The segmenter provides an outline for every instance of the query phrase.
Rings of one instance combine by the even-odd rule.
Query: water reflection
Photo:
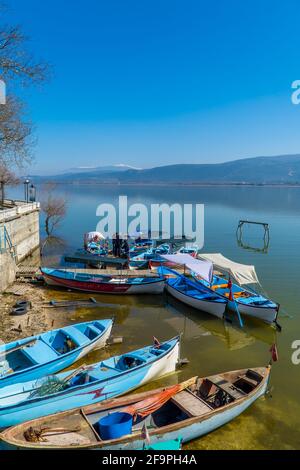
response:
[[[184,339],[196,338],[201,336],[212,335],[224,342],[230,351],[242,349],[252,344],[257,340],[266,344],[271,345],[276,342],[276,329],[255,319],[246,319],[244,329],[232,323],[215,318],[204,312],[200,312],[186,306],[169,295],[168,300],[167,308],[175,313],[174,318],[168,321],[174,326],[177,325],[177,332],[181,329]],[[178,312],[182,315],[178,318]]]
[[[236,237],[238,246],[246,250],[262,253],[267,253],[269,248],[270,240],[269,224],[260,222],[255,222],[240,220],[236,232]],[[248,243],[244,241],[245,231],[246,227],[252,227],[254,224],[263,230],[262,245],[260,246],[256,246]]]

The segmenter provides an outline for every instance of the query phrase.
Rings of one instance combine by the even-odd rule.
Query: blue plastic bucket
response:
[[[132,428],[133,418],[131,414],[122,412],[116,412],[108,415],[104,417],[99,420],[98,425],[99,432],[101,439],[105,440],[116,439],[128,434],[131,434]]]

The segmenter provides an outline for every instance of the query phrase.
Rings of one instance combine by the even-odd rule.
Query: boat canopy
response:
[[[202,260],[196,259],[188,254],[184,254],[178,253],[171,255],[159,255],[163,258],[172,263],[186,266],[187,268],[200,276],[205,280],[210,283],[211,283],[213,275],[213,263],[208,260]]]
[[[92,242],[98,240],[105,240],[105,237],[101,232],[93,231],[84,234],[84,241],[88,243],[88,242]]]
[[[259,282],[255,269],[254,265],[247,265],[238,263],[230,260],[219,253],[202,254],[202,252],[199,256],[204,259],[212,262],[215,268],[228,272],[240,285],[247,284],[259,284]]]

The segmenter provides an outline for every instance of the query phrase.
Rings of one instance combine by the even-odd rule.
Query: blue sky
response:
[[[213,2],[198,0],[47,0],[8,0],[11,10],[7,19],[20,24],[31,39],[29,46],[37,57],[41,57],[52,64],[54,75],[49,83],[40,90],[32,89],[22,92],[28,102],[31,116],[37,127],[38,143],[36,150],[36,161],[31,171],[35,173],[52,172],[75,166],[98,166],[122,163],[143,167],[183,162],[190,163],[218,162],[252,156],[300,153],[300,107],[291,104],[291,83],[300,77],[300,37],[299,18],[300,6],[298,0],[254,0],[250,1],[232,0]]]

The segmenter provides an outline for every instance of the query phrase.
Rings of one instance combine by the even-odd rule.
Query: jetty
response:
[[[90,254],[83,251],[77,251],[71,254],[66,254],[64,257],[64,261],[67,263],[71,263],[82,264],[92,266],[104,267],[109,266],[117,268],[120,267],[124,267],[128,262],[127,258],[121,258],[108,255],[105,256],[101,255]]]

